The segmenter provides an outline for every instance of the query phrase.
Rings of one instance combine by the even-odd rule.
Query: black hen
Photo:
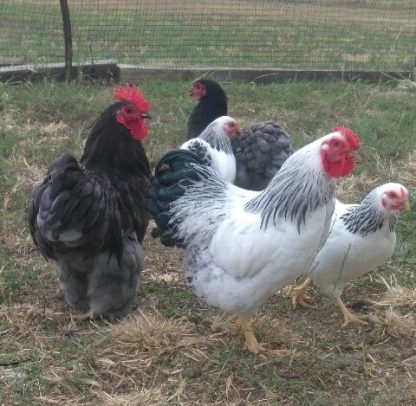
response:
[[[227,97],[224,91],[218,83],[212,80],[205,79],[201,79],[194,82],[188,93],[198,101],[188,120],[187,127],[187,140],[198,137],[209,124],[219,117],[227,115]]]
[[[50,168],[44,181],[34,189],[28,212],[30,230],[33,240],[45,258],[54,260],[58,267],[66,301],[71,307],[89,313],[91,317],[100,316],[113,320],[126,314],[133,308],[138,277],[143,265],[143,254],[141,246],[149,220],[145,205],[151,176],[150,166],[143,147],[140,141],[147,135],[147,125],[144,120],[147,116],[149,106],[137,88],[131,87],[116,89],[115,97],[119,100],[107,108],[98,118],[93,125],[82,156],[79,162],[70,154],[62,154]]]
[[[287,157],[293,153],[292,143],[290,137],[280,124],[270,121],[257,123],[243,130],[240,136],[232,137],[232,143],[233,151],[236,158],[237,170],[235,184],[241,188],[259,191],[264,189],[272,178],[278,171]],[[197,137],[207,125],[217,117],[228,114],[227,97],[223,89],[217,82],[212,80],[200,79],[193,83],[190,94],[199,101],[189,116],[187,128],[187,139]]]

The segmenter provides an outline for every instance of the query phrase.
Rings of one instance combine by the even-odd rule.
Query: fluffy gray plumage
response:
[[[242,188],[252,190],[263,190],[278,171],[286,160],[293,152],[293,147],[290,137],[280,124],[272,121],[268,121],[255,124],[243,130],[240,136],[232,138],[232,144],[237,164],[237,171],[235,184]]]
[[[133,310],[138,278],[143,265],[143,254],[141,246],[149,219],[145,207],[145,203],[151,175],[149,163],[141,142],[133,139],[129,131],[115,120],[119,110],[130,106],[125,101],[112,104],[94,123],[79,163],[71,154],[64,154],[55,161],[43,182],[34,189],[28,212],[30,230],[33,240],[45,258],[54,260],[58,267],[66,302],[72,307],[83,312],[90,312],[95,316],[102,316],[112,321]]]

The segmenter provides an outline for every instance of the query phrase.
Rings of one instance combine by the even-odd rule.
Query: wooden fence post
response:
[[[70,82],[72,75],[72,59],[73,55],[72,50],[72,40],[71,23],[69,9],[67,0],[60,0],[61,11],[62,15],[63,23],[64,41],[65,49],[65,80]]]

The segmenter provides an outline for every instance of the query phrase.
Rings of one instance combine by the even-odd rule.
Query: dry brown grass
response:
[[[161,393],[161,387],[155,388],[146,389],[138,387],[134,388],[133,386],[131,393],[122,395],[113,395],[109,394],[104,391],[98,394],[98,400],[103,402],[104,405],[113,406],[138,406],[142,405],[157,406],[168,403],[170,399],[166,396]]]
[[[195,330],[195,326],[184,318],[176,319],[167,319],[160,315],[156,310],[152,312],[145,312],[139,309],[137,313],[127,318],[112,328],[112,332],[114,337],[114,348],[118,351],[122,352],[130,357],[137,358],[138,362],[148,364],[152,361],[148,358],[159,357],[162,355],[173,355],[178,351],[183,351],[183,354],[191,359],[198,361],[202,358],[207,357],[204,351],[207,349],[207,341],[215,342],[214,336],[208,337],[199,335]]]
[[[390,306],[385,312],[383,323],[384,324],[386,333],[391,336],[416,337],[416,321],[414,315],[410,313],[404,315],[399,313]]]
[[[101,321],[81,322],[71,320],[71,312],[56,292],[58,284],[55,265],[44,261],[34,248],[22,219],[23,212],[16,212],[22,199],[42,177],[49,161],[40,151],[52,149],[50,156],[73,138],[79,151],[83,144],[81,124],[70,131],[64,122],[28,121],[18,129],[28,137],[19,141],[7,159],[13,182],[1,202],[2,228],[0,238],[7,261],[0,269],[0,273],[16,269],[20,273],[34,273],[10,291],[0,307],[0,395],[5,406],[16,404],[53,405],[266,405],[330,405],[371,404],[377,406],[414,403],[416,392],[415,320],[413,315],[416,298],[413,291],[386,278],[388,285],[373,275],[350,285],[345,294],[346,303],[356,312],[374,315],[367,326],[341,329],[341,318],[333,303],[317,293],[312,296],[319,309],[293,310],[290,301],[281,295],[274,295],[262,308],[254,325],[255,332],[268,348],[287,350],[285,355],[263,359],[243,351],[241,333],[225,320],[227,316],[194,297],[184,283],[181,267],[182,251],[164,247],[147,235],[144,244],[146,267],[142,275],[146,298],[139,296],[139,308],[118,324],[109,325]],[[377,172],[363,171],[340,183],[340,198],[353,203],[387,178],[400,181],[411,188],[416,187],[416,156],[413,151],[400,162],[389,162],[376,157]],[[146,147],[154,161],[166,150],[176,145],[173,141],[161,142],[157,137],[149,138]],[[253,121],[257,113],[266,115],[272,112],[255,110],[247,116],[248,103],[242,98],[235,103],[237,110]],[[393,261],[382,274],[390,275],[401,270]],[[11,128],[19,127],[9,112],[4,122]],[[320,111],[326,107],[317,101],[309,107],[313,111]],[[156,122],[158,129],[168,124]],[[0,294],[6,289],[4,280]],[[319,93],[311,96],[319,100]]]
[[[375,303],[380,306],[399,307],[405,307],[414,308],[416,305],[416,289],[410,289],[399,285],[396,280],[392,275],[390,283],[385,280],[381,275],[380,278],[383,282],[387,288],[387,290],[381,299]]]

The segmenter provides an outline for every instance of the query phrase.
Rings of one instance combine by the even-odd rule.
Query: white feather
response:
[[[228,154],[221,150],[217,150],[213,148],[205,141],[199,138],[195,138],[187,141],[181,145],[180,149],[195,150],[195,146],[199,145],[200,146],[207,150],[208,155],[211,157],[211,167],[227,182],[233,183],[235,181],[236,171],[236,162],[234,154]]]
[[[231,142],[225,130],[230,123],[237,125],[236,119],[228,116],[221,116],[210,123],[202,133],[196,138],[189,140],[182,144],[180,148],[190,150],[194,152],[205,151],[209,158],[209,165],[227,182],[234,183],[236,175],[236,160],[232,150]],[[205,159],[204,155],[199,158]]]
[[[379,212],[384,221],[382,227],[366,234],[349,232],[341,217],[350,207],[358,207],[358,205],[344,204],[337,200],[333,220],[333,226],[330,231],[326,242],[314,260],[309,277],[320,290],[327,295],[336,298],[340,297],[345,286],[349,282],[375,269],[387,261],[393,253],[396,242],[396,234],[389,221],[392,216],[397,215],[392,211],[384,210],[380,203],[381,192],[392,185],[405,189],[402,185],[390,183],[382,186],[373,191],[374,197],[372,210]]]
[[[328,234],[335,202],[335,182],[327,177],[322,171],[319,153],[320,140],[302,149],[288,159],[282,169],[263,192],[247,191],[226,183],[210,168],[205,169],[209,176],[205,179],[190,186],[180,198],[172,204],[172,222],[178,225],[178,236],[185,239],[187,248],[184,263],[187,282],[194,289],[195,293],[210,304],[227,311],[242,314],[250,318],[262,303],[277,290],[292,282],[307,271]],[[263,222],[263,209],[268,205],[252,204],[262,197],[266,203],[273,201],[274,195],[286,194],[289,204],[295,197],[313,202],[307,210],[295,217],[288,217],[284,214],[276,213],[269,222]],[[297,183],[292,182],[290,176],[308,184],[310,197],[305,196]],[[289,189],[282,192],[282,186]]]

